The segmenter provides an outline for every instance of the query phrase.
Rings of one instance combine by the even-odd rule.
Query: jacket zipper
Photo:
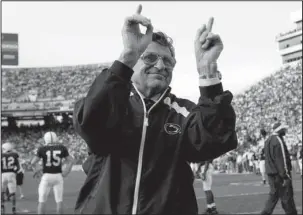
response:
[[[282,152],[283,158],[284,167],[286,174],[287,177],[290,178],[292,177],[288,174],[289,169],[288,171],[288,169],[286,157],[285,152],[284,146],[282,141],[278,135],[277,134],[277,138],[280,144]]]
[[[132,214],[135,215],[137,212],[139,193],[139,189],[140,185],[142,168],[143,158],[143,154],[145,142],[147,128],[149,124],[148,119],[149,114],[150,112],[162,99],[165,96],[168,89],[166,90],[165,91],[154,105],[153,104],[149,110],[150,111],[146,111],[146,108],[144,100],[141,94],[134,85],[133,85],[139,96],[143,104],[144,112],[143,126],[141,140],[140,145],[138,162],[137,173],[136,178],[134,195],[133,199]],[[81,207],[79,209],[81,215],[83,211],[89,200],[95,196],[99,188],[101,175],[99,175],[97,179],[97,183],[96,183],[95,187],[85,200],[85,201]]]
[[[138,203],[139,195],[139,191],[141,179],[142,170],[143,160],[143,155],[145,143],[146,135],[147,128],[149,124],[148,119],[150,111],[160,102],[166,93],[168,89],[164,92],[154,105],[152,105],[150,109],[147,112],[144,100],[142,95],[137,89],[135,86],[136,85],[133,85],[139,96],[143,104],[144,111],[144,115],[143,124],[142,133],[139,151],[139,156],[138,161],[137,172],[136,177],[134,194],[133,201],[132,211],[132,215],[136,215],[137,213]]]

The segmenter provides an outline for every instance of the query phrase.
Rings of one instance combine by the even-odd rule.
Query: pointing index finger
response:
[[[214,23],[214,18],[212,17],[210,17],[208,22],[207,27],[208,32],[211,32],[212,31],[213,21]]]
[[[141,14],[142,9],[142,5],[140,4],[139,4],[136,11],[136,14]]]

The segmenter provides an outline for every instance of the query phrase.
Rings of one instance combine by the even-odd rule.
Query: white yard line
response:
[[[23,213],[27,213],[31,212],[27,209],[21,209],[16,211],[18,212],[21,213],[19,212]]]
[[[252,212],[242,212],[232,213],[235,214],[259,214],[263,211],[256,211]],[[302,207],[298,206],[296,208],[298,212],[298,214],[301,214],[302,210]],[[281,214],[279,213],[283,214],[284,212],[284,210],[283,209],[278,209],[280,210],[274,211],[274,213],[278,213]]]
[[[253,212],[246,212],[232,213],[235,214],[259,214],[263,211],[257,211]]]
[[[220,196],[215,196],[215,198],[221,198],[232,197],[243,196],[256,195],[267,194],[270,192],[256,192],[252,193],[248,193],[232,194]],[[203,196],[199,196],[201,197],[197,197],[197,199],[204,199],[207,197]],[[303,190],[298,189],[296,190],[293,191],[295,192],[299,192]]]

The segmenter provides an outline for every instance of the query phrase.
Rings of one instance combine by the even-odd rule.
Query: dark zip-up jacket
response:
[[[198,211],[193,185],[193,174],[190,167],[189,162],[199,162],[215,158],[237,147],[237,139],[235,131],[235,113],[231,105],[232,95],[229,91],[223,92],[221,83],[213,86],[205,87],[200,87],[201,96],[197,105],[187,99],[181,99],[170,93],[169,87],[147,112],[142,97],[130,80],[134,70],[116,60],[109,69],[102,72],[94,81],[86,97],[75,104],[74,113],[74,126],[77,131],[87,143],[92,153],[89,159],[89,169],[85,170],[87,178],[79,194],[75,209],[75,213],[86,214],[177,214],[196,215]]]
[[[265,165],[266,173],[269,175],[281,175],[279,176],[285,179],[286,178],[290,178],[291,176],[290,175],[292,168],[290,157],[288,150],[283,138],[279,136],[277,135],[279,134],[274,134],[269,137],[265,143],[264,149],[265,155]]]

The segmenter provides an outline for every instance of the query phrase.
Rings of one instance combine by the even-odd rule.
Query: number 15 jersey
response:
[[[64,145],[58,144],[51,144],[53,145],[48,145],[38,148],[36,155],[37,156],[43,160],[43,173],[52,173],[50,174],[62,173],[62,159],[68,157],[69,155],[69,153],[67,149]]]

